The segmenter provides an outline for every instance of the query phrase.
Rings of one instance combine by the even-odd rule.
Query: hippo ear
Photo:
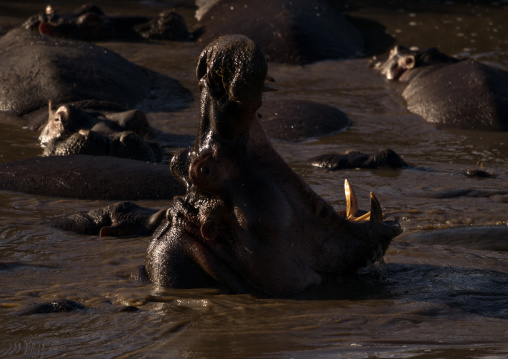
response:
[[[56,122],[60,122],[63,124],[67,124],[69,120],[69,111],[68,107],[64,106],[62,106],[58,108],[54,115],[54,121]]]

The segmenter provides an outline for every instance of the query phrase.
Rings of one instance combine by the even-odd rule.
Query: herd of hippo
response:
[[[153,235],[138,277],[163,286],[182,288],[217,286],[231,292],[247,292],[273,296],[290,296],[325,281],[327,276],[352,272],[367,267],[382,276],[383,256],[393,238],[403,232],[395,219],[385,219],[376,197],[372,193],[370,212],[359,210],[353,188],[346,180],[347,209],[338,213],[306,184],[272,147],[269,138],[293,141],[334,133],[351,127],[350,119],[338,109],[308,101],[273,100],[262,102],[262,92],[276,90],[268,73],[267,60],[292,64],[304,64],[321,60],[365,56],[371,52],[363,34],[342,15],[340,8],[323,0],[270,1],[266,6],[255,0],[242,2],[221,0],[200,17],[196,31],[189,31],[182,17],[171,11],[155,16],[108,16],[97,6],[85,5],[71,13],[59,14],[50,6],[0,37],[0,111],[24,118],[27,129],[38,133],[42,157],[0,164],[0,189],[84,199],[134,200],[141,199],[173,199],[170,208],[162,210],[145,209],[131,202],[121,202],[86,213],[78,213],[52,219],[52,227],[100,236]],[[439,126],[486,131],[507,131],[508,125],[508,72],[467,59],[455,59],[432,48],[421,52],[396,45],[385,62],[374,59],[370,65],[389,80],[404,83],[403,96],[410,111]],[[165,136],[150,127],[145,112],[184,109],[194,98],[177,80],[133,64],[112,51],[91,42],[113,40],[130,41],[170,40],[195,42],[203,48],[197,62],[196,75],[200,91],[200,119],[193,145],[169,157],[161,139]],[[326,154],[308,160],[311,165],[333,170],[348,168],[403,168],[408,166],[396,152],[387,149],[369,154],[352,151],[341,154]],[[223,9],[236,7],[240,11],[255,12],[258,16],[239,16]],[[153,101],[153,88],[164,88],[165,101]]]

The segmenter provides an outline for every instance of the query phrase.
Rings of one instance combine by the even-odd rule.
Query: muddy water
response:
[[[508,246],[507,236],[465,235],[450,245],[437,241],[413,240],[408,236],[396,239],[385,257],[389,279],[382,281],[366,277],[340,278],[334,284],[292,299],[266,299],[243,295],[227,295],[208,289],[186,291],[164,289],[130,280],[133,269],[142,262],[149,237],[114,239],[90,237],[55,230],[44,225],[51,216],[96,208],[111,202],[71,200],[0,191],[0,261],[8,265],[0,271],[0,357],[103,357],[266,358],[450,358],[502,358],[508,355],[508,252],[492,250]],[[326,61],[302,67],[270,63],[269,71],[281,89],[270,97],[308,99],[338,107],[349,115],[354,124],[345,132],[296,144],[273,142],[278,150],[307,182],[338,209],[344,208],[343,182],[346,177],[354,185],[362,208],[368,206],[368,191],[374,191],[386,212],[397,217],[406,233],[429,233],[436,229],[472,226],[506,226],[508,222],[508,134],[438,129],[406,111],[398,86],[387,82],[366,67],[367,59]],[[436,46],[453,55],[470,56],[497,66],[508,68],[507,2],[468,3],[402,2],[388,3],[357,1],[348,14],[381,22],[400,45],[421,47]],[[197,95],[194,67],[200,49],[191,44],[160,42],[153,44],[102,43],[135,62],[174,77]],[[308,166],[304,160],[326,152],[341,152],[352,149],[370,152],[391,147],[415,168],[398,171],[389,170],[328,172]],[[0,161],[4,162],[39,155],[34,135],[23,129],[23,119],[1,116]],[[171,133],[195,134],[198,117],[198,104],[196,100],[188,109],[173,113],[149,113],[152,126]],[[61,298],[76,300],[90,309],[83,311],[46,315],[18,316],[19,312],[34,304]],[[23,20],[46,3],[5,1],[0,6],[0,21],[5,23]],[[166,2],[122,2],[121,8],[111,0],[103,7],[107,12],[152,14],[173,4]],[[463,172],[480,164],[497,176],[491,179],[470,179]],[[177,7],[191,23],[193,10],[177,1]],[[158,201],[140,201],[141,205],[163,208],[169,204]],[[138,312],[119,312],[126,304],[139,307]],[[63,9],[71,9],[80,3],[60,2]]]

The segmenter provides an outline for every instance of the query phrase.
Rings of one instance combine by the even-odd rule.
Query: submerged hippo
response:
[[[188,31],[185,22],[181,16],[173,11],[165,11],[154,17],[140,16],[109,16],[104,13],[101,8],[93,4],[84,4],[73,12],[59,14],[50,4],[46,7],[44,12],[33,16],[23,23],[22,28],[39,31],[41,34],[64,38],[88,41],[131,40],[150,39],[187,41],[192,39],[193,35]]]
[[[171,174],[167,165],[122,158],[118,158],[103,156],[77,155],[73,156],[54,156],[33,158],[0,164],[0,189],[40,195],[71,198],[97,200],[129,200],[152,199],[170,199],[185,192],[183,187]]]
[[[47,107],[50,100],[55,107],[67,104],[83,109],[104,112],[120,112],[129,110],[139,105],[150,110],[156,109],[169,111],[187,106],[192,97],[189,91],[183,88],[177,81],[135,65],[110,50],[90,44],[50,37],[22,29],[15,29],[0,38],[0,74],[0,111],[28,118],[28,127],[34,131],[47,122]],[[150,102],[151,89],[163,86],[169,97],[162,103]]]
[[[327,154],[314,157],[308,160],[311,165],[333,171],[335,170],[361,168],[368,169],[375,169],[383,167],[394,168],[394,169],[407,167],[407,165],[403,159],[394,151],[390,149],[386,149],[371,154],[367,154],[357,151],[348,151],[343,154]]]
[[[62,106],[53,112],[50,103],[48,120],[39,137],[39,141],[44,150],[43,156],[86,154],[91,155],[98,155],[128,158],[150,162],[161,162],[163,158],[163,151],[157,142],[145,139],[151,131],[145,114],[139,110],[134,110],[106,115],[86,112],[69,105]]]
[[[406,86],[402,94],[410,111],[422,116],[426,121],[435,123],[441,126],[474,130],[499,131],[508,131],[508,72],[503,70],[482,64],[470,59],[459,60],[442,53],[433,48],[422,51],[413,51],[398,45],[391,51],[388,59],[373,66],[390,80],[404,82]]]
[[[330,106],[306,100],[271,100],[264,101],[263,105],[259,110],[261,123],[269,137],[286,141],[297,142],[311,138],[335,133],[344,130],[351,125],[351,121],[346,114],[339,110]]]
[[[291,1],[275,0],[264,2],[253,0],[221,0],[201,16],[198,26],[203,28],[203,34],[196,40],[204,46],[216,37],[233,33],[243,34],[254,40],[272,61],[296,64],[304,64],[327,59],[346,58],[357,57],[365,51],[364,39],[361,33],[331,4],[323,0],[295,0]]]
[[[346,181],[347,210],[338,213],[309,187],[284,161],[269,142],[257,116],[267,72],[267,65],[264,55],[253,41],[242,35],[228,35],[220,38],[208,45],[199,57],[197,72],[201,93],[201,112],[198,133],[193,147],[182,151],[173,157],[170,167],[172,174],[186,187],[186,195],[175,198],[171,207],[165,211],[135,211],[134,217],[139,225],[161,221],[148,248],[143,275],[156,284],[172,287],[189,287],[220,286],[234,292],[252,292],[285,297],[300,292],[312,285],[318,285],[329,275],[353,272],[360,268],[380,262],[393,237],[401,233],[401,228],[396,221],[384,221],[378,200],[371,194],[371,212],[361,215],[353,190]],[[56,219],[51,223],[56,227],[84,232],[90,227],[102,234],[126,233],[129,228],[128,206],[119,206],[94,213],[78,214]],[[103,231],[100,223],[108,223]]]

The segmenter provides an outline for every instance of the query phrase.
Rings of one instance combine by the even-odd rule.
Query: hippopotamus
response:
[[[284,100],[275,99],[273,100],[263,101],[263,105],[259,110],[261,124],[269,136],[269,137],[285,141],[296,142],[312,138],[331,134],[345,130],[352,122],[346,114],[340,110],[327,105],[307,100],[288,99]]]
[[[100,41],[121,40],[138,41],[144,39],[188,41],[194,37],[188,30],[184,20],[180,15],[173,11],[165,11],[156,16],[151,17],[143,16],[109,16],[104,13],[101,8],[93,4],[85,4],[74,11],[68,13],[58,14],[51,5],[47,5],[43,13],[32,16],[21,25],[24,29],[38,31],[42,34],[63,38],[87,41]]]
[[[382,272],[383,255],[393,238],[403,231],[395,220],[384,219],[380,205],[372,193],[370,213],[359,210],[355,194],[349,183],[345,183],[347,205],[345,210],[338,212],[311,189],[289,166],[274,149],[261,125],[257,113],[262,104],[262,92],[268,87],[264,82],[267,77],[267,62],[259,47],[250,39],[242,35],[228,35],[216,39],[205,48],[199,58],[196,72],[201,92],[201,109],[198,130],[194,145],[177,153],[171,160],[170,168],[173,175],[186,189],[185,195],[175,197],[171,206],[165,211],[135,212],[136,221],[141,225],[161,221],[147,250],[144,266],[139,274],[157,285],[179,288],[218,286],[230,292],[248,292],[272,296],[291,296],[311,286],[320,284],[329,276],[354,272],[360,268],[369,266]],[[51,224],[59,228],[84,232],[90,227],[102,234],[126,233],[130,223],[125,211],[128,206],[119,206],[94,213],[76,214],[54,220]],[[103,232],[100,223],[107,223]]]
[[[171,199],[175,196],[185,194],[185,189],[171,174],[167,164],[149,163],[143,161],[103,156],[82,155],[58,156],[32,158],[0,164],[0,189],[39,195],[94,200],[129,200],[152,199]]]
[[[199,127],[194,146],[175,155],[171,162],[171,172],[187,189],[186,195],[175,198],[173,206],[168,209],[165,220],[156,231],[148,248],[145,263],[146,272],[151,281],[162,286],[181,287],[208,285],[212,282],[219,283],[234,292],[257,291],[275,296],[286,296],[298,293],[313,285],[321,285],[326,275],[352,272],[381,260],[392,238],[401,233],[400,225],[393,221],[383,221],[381,208],[375,196],[371,194],[371,212],[364,217],[369,221],[356,221],[359,213],[353,190],[346,181],[347,210],[339,214],[306,184],[289,166],[273,148],[258,119],[257,112],[262,104],[262,95],[267,75],[267,63],[264,55],[254,41],[242,35],[227,35],[214,40],[204,49],[199,58],[196,72],[201,92],[201,110]]]
[[[62,106],[53,112],[50,103],[48,121],[43,128],[39,137],[39,141],[44,150],[43,156],[84,154],[109,156],[135,159],[150,162],[161,162],[163,158],[163,150],[157,142],[145,139],[151,131],[145,114],[138,109],[108,115],[94,114],[81,110],[69,105]]]
[[[26,117],[29,129],[37,130],[48,121],[47,107],[50,100],[56,108],[67,104],[78,108],[105,113],[122,112],[141,106],[149,110],[169,111],[185,107],[192,99],[190,92],[181,86],[178,81],[133,64],[112,51],[87,43],[55,38],[18,28],[11,31],[0,38],[0,55],[2,59],[0,66],[0,111]],[[165,87],[170,97],[160,103],[150,100],[151,88]]]
[[[326,154],[317,156],[310,159],[308,161],[311,165],[333,171],[335,170],[361,168],[366,169],[375,169],[383,167],[391,168],[395,169],[407,167],[406,162],[394,151],[390,149],[386,149],[370,154],[366,154],[359,151],[348,151],[343,154]]]
[[[389,80],[403,82],[405,86],[402,95],[405,100],[410,111],[421,116],[427,121],[443,127],[458,128],[470,130],[499,131],[508,131],[508,125],[508,72],[501,69],[479,63],[471,59],[464,59],[460,60],[442,53],[434,47],[423,51],[413,50],[400,46],[395,46],[391,51],[387,61],[374,63],[374,67],[382,73]]]
[[[365,51],[365,43],[363,35],[350,23],[335,6],[324,0],[295,0],[291,1],[277,0],[262,2],[255,0],[221,0],[200,17],[197,26],[204,30],[196,42],[204,46],[216,37],[232,33],[243,34],[254,40],[261,48],[271,61],[295,64],[305,64],[326,59],[348,58],[361,56]]]

